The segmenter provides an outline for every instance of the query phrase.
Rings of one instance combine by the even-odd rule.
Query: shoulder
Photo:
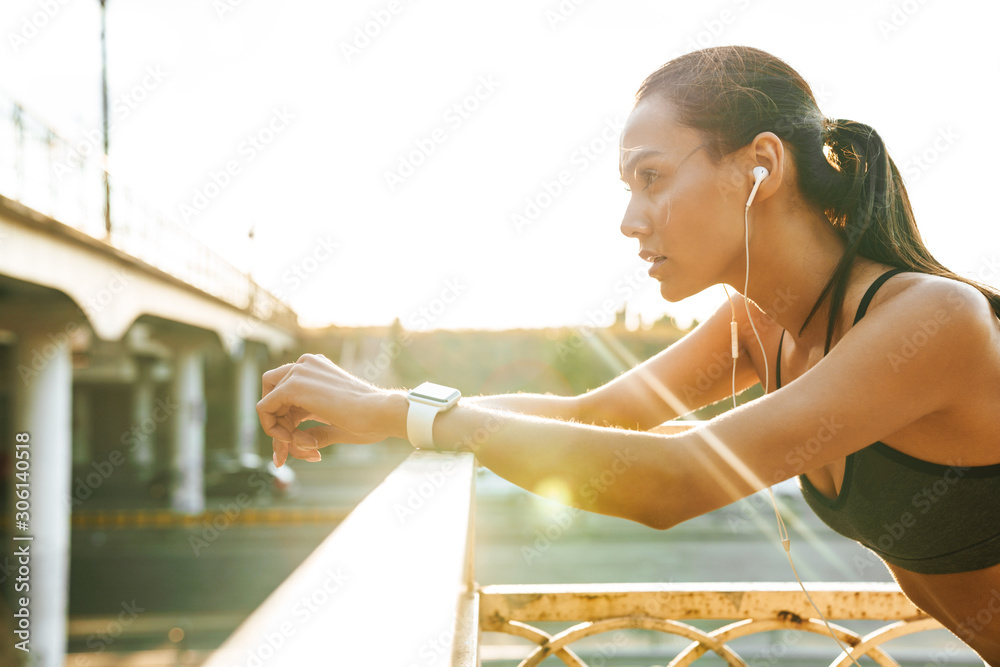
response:
[[[996,329],[997,317],[985,295],[974,286],[948,277],[912,272],[896,274],[876,293],[865,316],[879,317],[879,311],[897,311],[901,309],[908,309],[922,316],[929,316],[940,324],[947,323],[970,326],[973,332],[986,333]]]
[[[995,350],[1000,342],[1000,322],[984,294],[974,286],[951,278],[914,272],[895,275],[876,293],[866,314],[856,326],[871,329],[876,327],[896,345],[895,357],[889,357],[895,367],[917,356],[926,356],[929,363],[946,361],[960,367],[981,361],[984,348]]]

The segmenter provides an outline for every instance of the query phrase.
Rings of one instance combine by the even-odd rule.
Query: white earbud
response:
[[[754,198],[761,181],[769,175],[768,169],[762,166],[753,167],[753,173],[755,181],[752,189],[746,204],[746,208],[749,208]]]

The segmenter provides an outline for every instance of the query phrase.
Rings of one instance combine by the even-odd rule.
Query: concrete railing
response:
[[[237,667],[331,665],[474,667],[478,664],[478,597],[472,577],[473,567],[472,536],[475,459],[471,453],[443,453],[416,451],[371,492],[310,556],[267,599],[207,661],[205,667]]]

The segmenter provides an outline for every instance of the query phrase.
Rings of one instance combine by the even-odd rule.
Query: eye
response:
[[[644,185],[643,190],[647,189],[658,179],[659,175],[657,171],[650,169],[640,171],[640,180]],[[632,191],[628,184],[629,183],[624,183],[624,188],[627,193]]]

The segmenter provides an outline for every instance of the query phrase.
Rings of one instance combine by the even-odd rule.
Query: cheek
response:
[[[711,242],[715,235],[714,222],[716,215],[713,199],[700,193],[674,194],[665,193],[654,199],[651,209],[651,218],[655,232],[667,245],[663,248],[668,253],[705,242]]]

